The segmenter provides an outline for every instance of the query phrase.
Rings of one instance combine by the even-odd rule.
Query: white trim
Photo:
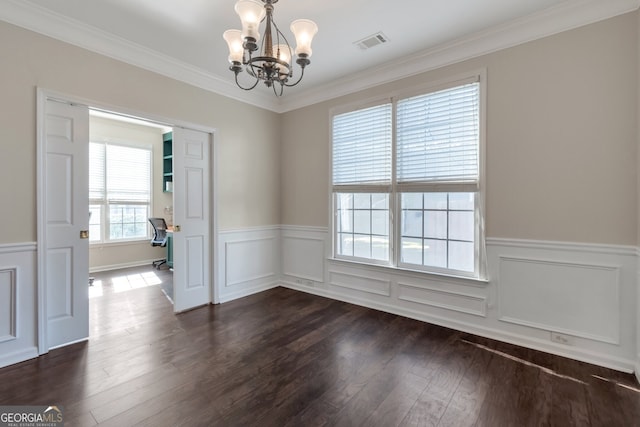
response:
[[[95,109],[123,116],[140,119],[166,125],[173,128],[184,128],[199,131],[209,134],[210,152],[209,164],[211,169],[211,159],[217,159],[218,132],[216,128],[154,114],[84,98],[43,88],[37,87],[36,93],[37,99],[36,123],[37,143],[37,179],[36,183],[37,217],[37,245],[39,249],[46,248],[44,216],[42,212],[41,200],[45,200],[42,191],[46,174],[44,170],[44,146],[45,142],[44,125],[45,106],[47,99],[54,99],[63,102],[84,105],[91,109]],[[44,250],[37,250],[37,307],[38,319],[37,328],[38,354],[48,353],[47,335],[46,289],[44,285]],[[217,219],[218,215],[217,192],[211,198],[212,204],[209,217],[213,226],[210,230],[211,245],[217,245],[219,232]],[[210,299],[218,303],[218,279],[215,270],[209,273]],[[210,176],[214,183],[213,189],[215,192],[217,179],[217,170],[212,170]],[[211,252],[214,267],[217,267],[216,251],[214,246]],[[14,0],[5,0],[17,5]],[[0,9],[0,18],[4,9]]]
[[[153,262],[158,260],[158,258],[153,258],[155,259],[141,260],[132,262],[107,265],[102,265],[90,267],[90,273],[94,273],[134,267],[136,267],[148,265],[152,265]]]
[[[335,264],[341,264],[345,266],[349,266],[368,269],[379,272],[390,274],[408,276],[423,279],[427,278],[443,282],[449,282],[455,284],[459,284],[484,287],[489,283],[488,279],[452,275],[429,271],[415,270],[387,265],[375,264],[335,258],[328,259],[330,265]]]
[[[281,224],[280,229],[284,231],[303,232],[315,232],[326,233],[330,230],[329,229],[328,227],[314,226],[309,226],[287,225],[282,225]]]
[[[0,244],[0,254],[4,254],[22,252],[35,252],[37,249],[37,242],[26,242],[24,243],[20,243]]]
[[[325,290],[314,287],[304,287],[294,283],[282,281],[281,286],[287,288],[362,306],[445,327],[468,333],[513,344],[573,359],[630,373],[634,371],[635,361],[615,356],[610,356],[602,353],[598,353],[585,349],[574,347],[569,348],[556,343],[518,334],[481,326],[470,323],[416,311],[381,302]]]
[[[0,269],[0,273],[9,272],[11,278],[10,287],[11,300],[8,302],[9,308],[9,334],[5,336],[0,336],[0,343],[17,340],[19,336],[19,317],[18,313],[19,307],[19,300],[18,273],[19,267],[14,265],[15,266],[5,266]]]
[[[283,258],[281,261],[282,267],[282,276],[288,276],[295,277],[309,281],[322,283],[325,279],[324,274],[324,268],[322,276],[313,276],[305,274],[296,273],[285,270],[284,263],[284,239],[295,240],[299,240],[316,242],[320,242],[323,255],[326,253],[325,240],[324,238],[313,237],[307,236],[301,236],[289,235],[281,234],[281,241],[282,247],[281,251]]]
[[[356,274],[342,271],[329,270],[329,285],[343,288],[387,297],[391,297],[391,281],[377,278],[360,274]],[[357,279],[363,279],[369,282],[377,282],[383,285],[384,289],[374,289],[356,285],[354,285],[334,280],[333,275],[338,275],[356,278]]]
[[[220,235],[227,235],[241,233],[241,234],[258,232],[267,231],[276,231],[281,229],[281,225],[268,225],[264,226],[257,226],[241,228],[231,228],[218,230]]]
[[[283,287],[357,304],[376,309],[539,350],[558,355],[630,372],[637,368],[640,372],[640,355],[636,358],[636,336],[629,325],[629,319],[636,316],[636,303],[631,304],[629,298],[632,286],[635,290],[637,281],[635,271],[640,251],[636,247],[617,245],[488,238],[487,260],[493,280],[486,282],[477,282],[462,278],[435,275],[422,272],[394,270],[380,266],[335,260],[327,256],[321,259],[316,255],[308,263],[315,266],[324,265],[325,273],[344,272],[354,277],[343,276],[337,280],[328,275],[324,282],[307,282],[283,274],[281,281]],[[499,288],[501,281],[497,262],[502,258],[532,260],[568,266],[570,270],[582,267],[611,269],[615,289],[610,297],[618,303],[606,312],[615,317],[608,320],[611,324],[620,324],[617,333],[591,328],[575,330],[555,321],[550,321],[550,325],[525,324],[519,320],[518,311],[505,312],[511,317],[517,317],[516,322],[506,322],[500,313],[505,308],[499,302]],[[330,230],[323,228],[323,235],[318,234],[318,228],[296,227],[296,231],[291,231],[291,235],[329,238]],[[554,342],[549,331],[565,334],[571,339],[569,343]],[[382,280],[391,282],[390,297],[380,294]],[[576,301],[589,301],[594,304],[593,294],[583,296],[575,295]],[[379,281],[367,286],[361,282],[363,277],[375,278]],[[335,281],[344,282],[348,289],[335,286]],[[282,250],[296,250],[296,245]],[[568,291],[558,290],[564,297]],[[288,233],[282,232],[283,241]],[[407,284],[416,288],[405,288]]]
[[[276,226],[248,227],[242,230],[228,230],[220,233],[219,240],[217,244],[217,257],[218,267],[215,272],[219,285],[219,302],[225,302],[278,286],[281,275],[280,226]],[[237,251],[231,250],[238,247]]]
[[[69,345],[75,344],[83,342],[89,341],[89,337],[80,339],[67,343],[66,343],[55,346],[49,348],[49,350],[51,350],[68,346]]]
[[[0,356],[0,368],[1,368],[18,363],[31,359],[38,357],[38,351],[37,347],[30,347],[25,349],[21,350],[8,354]]]
[[[210,302],[214,304],[220,303],[220,283],[218,283],[218,276],[217,272],[219,268],[218,251],[219,237],[218,210],[218,147],[220,144],[220,134],[214,131],[210,132],[209,168],[210,172],[210,191],[211,189],[209,210],[210,214],[210,262],[212,267],[210,270]]]
[[[505,261],[530,264],[538,264],[556,266],[561,266],[592,270],[600,270],[612,272],[615,276],[614,289],[618,307],[621,306],[620,296],[622,287],[620,265],[609,265],[598,263],[571,262],[527,257],[509,256],[498,256],[499,264]],[[529,327],[539,329],[545,331],[551,331],[601,342],[608,344],[620,345],[620,326],[621,324],[619,312],[616,323],[617,327],[616,333],[612,336],[597,335],[544,323],[531,321],[512,317],[504,315],[502,310],[503,304],[499,303],[498,320],[505,322]],[[498,300],[502,300],[502,293],[498,289]]]
[[[37,328],[37,336],[38,354],[42,355],[48,352],[48,322],[45,279],[46,273],[45,263],[47,243],[46,236],[45,200],[45,196],[43,192],[46,187],[46,173],[45,169],[46,163],[45,159],[46,153],[45,117],[47,100],[52,94],[39,88],[37,88],[36,94],[37,98],[36,125],[36,135],[37,139],[36,150],[37,163],[36,192],[36,208],[37,240],[36,262]]]
[[[329,83],[303,91],[295,91],[282,100],[277,112],[287,112],[415,75],[532,41],[637,10],[640,5],[639,0],[580,0],[561,4],[541,11],[422,51],[403,60],[394,61],[356,73]]]
[[[269,283],[262,284],[247,288],[241,288],[233,292],[226,292],[220,296],[220,303],[228,302],[233,300],[251,295],[265,291],[279,287],[280,284],[277,280]]]
[[[4,0],[0,12],[0,19],[13,24],[88,50],[195,86],[217,94],[259,107],[275,111],[276,106],[273,95],[268,92],[246,92],[238,89],[231,76],[221,77],[187,63],[79,21],[57,13],[24,0]]]
[[[482,317],[487,317],[487,299],[486,297],[460,292],[445,290],[427,286],[420,286],[399,281],[397,283],[399,292],[403,288],[411,288],[423,291],[433,292],[439,294],[452,296],[472,301],[479,302],[482,306],[480,310],[476,311],[450,304],[441,303],[413,297],[403,296],[401,292],[398,293],[398,299],[405,301],[456,311],[467,314],[470,314]]]
[[[26,0],[4,0],[0,12],[0,19],[10,23],[127,63],[251,105],[282,113],[452,64],[572,29],[636,10],[640,5],[640,0],[582,0],[567,2],[518,19],[433,47],[399,61],[394,61],[303,91],[292,92],[282,99],[277,99],[267,92],[246,92],[238,89],[229,76],[222,77],[104,31],[30,3]]]
[[[555,250],[588,253],[597,253],[628,256],[640,256],[640,248],[634,246],[573,242],[550,241],[501,238],[486,238],[486,245],[547,250]]]

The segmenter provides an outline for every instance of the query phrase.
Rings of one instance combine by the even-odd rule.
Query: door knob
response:
[[[175,225],[174,228],[174,232],[180,232],[181,230],[181,226],[179,225]]]
[[[80,239],[88,239],[89,237],[89,231],[87,230],[81,230],[80,233]]]

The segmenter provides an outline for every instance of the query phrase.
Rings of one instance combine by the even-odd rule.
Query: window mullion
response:
[[[391,97],[392,108],[391,131],[391,185],[391,193],[389,196],[389,207],[390,217],[389,240],[390,264],[396,267],[399,265],[400,247],[400,223],[401,219],[400,210],[400,201],[397,195],[397,97]]]

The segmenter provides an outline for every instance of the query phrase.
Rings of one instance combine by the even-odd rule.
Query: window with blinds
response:
[[[109,143],[91,142],[90,147],[89,177],[90,221],[90,242],[102,242],[143,239],[149,238],[149,228],[147,223],[150,210],[151,196],[151,170],[152,154],[150,149]]]
[[[390,103],[333,116],[333,186],[339,186],[378,185],[383,184],[390,185],[392,168],[391,161],[392,131],[392,107]]]
[[[375,106],[334,116],[332,125],[333,155],[333,182],[336,231],[336,253],[341,256],[368,260],[373,262],[388,263],[390,254],[389,225],[389,195],[392,179],[392,103]]]
[[[335,257],[454,275],[479,277],[482,211],[480,211],[481,153],[480,135],[481,131],[480,103],[481,89],[479,78],[472,78],[441,89],[406,97],[394,98],[389,102],[332,116],[332,144],[333,232]]]
[[[400,186],[407,184],[432,184],[447,183],[470,184],[472,188],[477,187],[479,177],[479,83],[475,82],[444,90],[400,100],[397,104],[397,181]]]

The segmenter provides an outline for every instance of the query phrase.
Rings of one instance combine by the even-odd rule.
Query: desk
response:
[[[173,227],[169,227],[167,230],[166,251],[167,251],[166,260],[166,264],[167,264],[169,268],[173,268]]]

